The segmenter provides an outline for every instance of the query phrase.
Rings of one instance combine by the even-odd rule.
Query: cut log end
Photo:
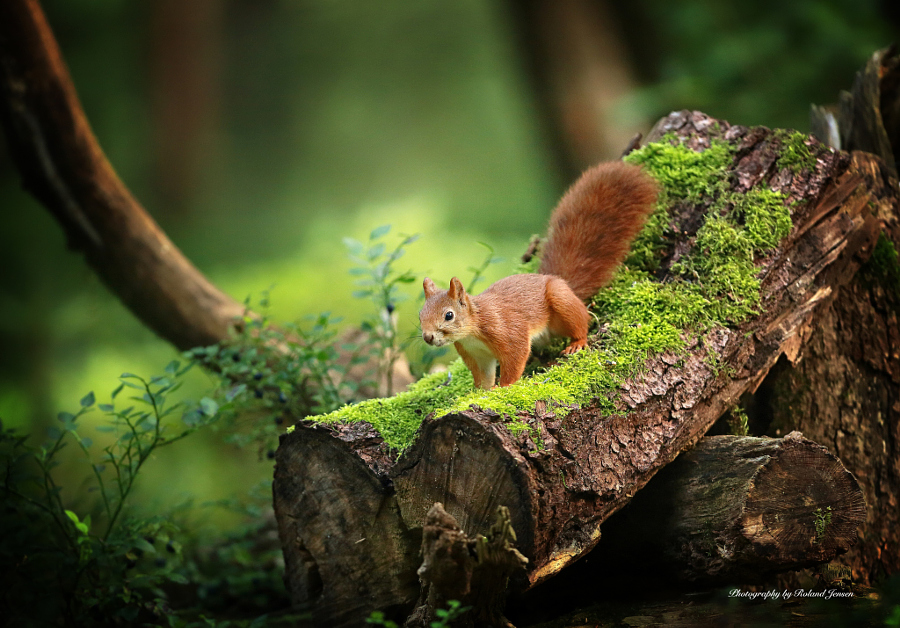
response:
[[[857,481],[838,459],[822,447],[792,434],[784,439],[784,444],[754,478],[746,500],[740,524],[743,536],[752,544],[754,553],[768,554],[772,565],[795,566],[798,555],[816,562],[824,562],[847,550],[856,539],[856,529],[865,520],[866,506]]]
[[[428,437],[421,438],[398,462],[393,479],[404,520],[414,526],[421,525],[433,504],[440,501],[467,534],[473,535],[487,529],[493,524],[498,507],[510,508],[513,527],[519,532],[518,545],[527,556],[534,546],[532,535],[534,524],[529,519],[531,498],[526,475],[510,463],[504,445],[510,434],[500,426],[494,431],[487,429],[467,411],[425,423],[422,428]],[[427,456],[416,448],[428,444]]]
[[[388,481],[373,471],[354,449],[363,447],[366,434],[349,433],[306,422],[283,436],[277,453],[273,494],[275,512],[285,557],[285,578],[295,607],[301,611],[312,610],[314,620],[323,625],[358,626],[373,609],[388,611],[399,607],[404,613],[418,595],[415,573],[415,565],[420,543],[419,534],[408,530],[401,520],[395,497]],[[393,574],[389,576],[372,577],[372,574]]]
[[[649,569],[690,581],[731,582],[756,582],[770,574],[826,562],[847,551],[857,539],[857,527],[865,521],[866,506],[856,478],[827,449],[795,432],[782,439],[724,436],[707,437],[665,469],[622,512],[603,525],[603,537],[595,558],[609,570],[637,561]]]

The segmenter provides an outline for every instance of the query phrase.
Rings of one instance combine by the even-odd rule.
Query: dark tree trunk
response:
[[[805,329],[802,350],[785,356],[765,381],[754,401],[760,433],[777,435],[800,429],[806,436],[829,447],[859,480],[868,505],[867,518],[859,533],[860,542],[838,561],[851,568],[854,580],[867,583],[900,571],[900,376],[900,266],[896,257],[900,242],[900,215],[896,160],[900,152],[900,55],[895,47],[876,52],[857,76],[851,92],[842,93],[839,114],[830,121],[844,148],[874,152],[882,158],[895,203],[878,203],[876,215],[885,228],[872,258],[847,286],[841,287],[812,328]],[[819,128],[827,127],[823,109],[814,111],[813,122]]]
[[[568,180],[573,180],[586,168],[601,160],[617,158],[635,130],[651,120],[618,119],[621,101],[633,88],[636,82],[628,50],[621,40],[622,27],[612,3],[602,0],[519,0],[507,3],[522,59],[535,96],[550,147]]]
[[[153,3],[151,29],[152,39],[151,68],[155,170],[164,201],[160,206],[173,213],[183,212],[196,192],[203,163],[214,150],[214,131],[219,113],[217,107],[222,56],[223,3],[212,0],[194,0],[187,2],[176,0],[159,0]]]
[[[329,590],[353,591],[358,621],[368,609],[406,604],[414,584],[406,579],[418,567],[415,554],[427,511],[438,501],[469,536],[488,531],[499,506],[508,507],[520,550],[529,560],[526,576],[512,585],[517,591],[531,587],[554,575],[594,547],[600,537],[600,524],[629,500],[660,469],[698,441],[723,412],[736,404],[742,393],[756,388],[782,353],[796,354],[801,342],[799,334],[868,256],[880,228],[870,208],[894,202],[881,177],[877,162],[864,154],[835,153],[811,143],[817,165],[813,172],[775,168],[780,142],[769,129],[734,127],[701,114],[681,112],[660,120],[651,139],[670,133],[695,150],[708,146],[714,136],[735,146],[732,185],[741,192],[762,180],[792,200],[793,231],[775,252],[756,263],[761,283],[760,314],[737,327],[711,331],[702,343],[694,339],[681,355],[665,353],[647,361],[641,375],[623,384],[615,413],[605,414],[591,403],[574,410],[562,421],[541,402],[529,416],[521,417],[539,436],[511,433],[503,417],[473,406],[466,411],[424,420],[414,441],[398,460],[365,423],[324,427],[304,421],[279,446],[274,492],[276,505],[295,603],[320,606],[319,622],[352,624],[350,616],[333,617],[321,602],[333,600]],[[379,561],[378,571],[343,568],[362,558],[355,544],[366,529],[376,530],[378,547],[395,553]],[[672,250],[690,249],[700,204],[674,218]],[[303,507],[297,496],[314,499],[324,485],[343,487],[328,496],[329,521],[313,507]],[[311,564],[324,584],[318,598],[294,583],[312,579]],[[376,519],[356,512],[357,492],[366,495]],[[394,583],[370,596],[371,582]],[[319,461],[302,469],[291,466],[310,457]],[[329,549],[312,547],[328,538]],[[722,366],[711,368],[711,357]]]
[[[869,506],[865,523],[860,532],[860,541],[840,562],[850,567],[855,581],[870,582],[900,571],[900,378],[900,276],[895,268],[892,280],[881,273],[874,260],[850,284],[839,291],[836,298],[823,313],[802,352],[793,363],[786,358],[776,367],[760,392],[771,421],[765,432],[775,435],[796,429],[818,442],[826,444],[858,478]]]
[[[642,572],[682,581],[758,583],[773,573],[826,562],[847,551],[857,540],[857,529],[866,518],[866,505],[856,479],[830,451],[795,432],[781,439],[728,436],[708,436],[660,472],[629,504],[603,527],[603,538],[590,559],[601,564],[605,573],[628,572],[638,565]]]

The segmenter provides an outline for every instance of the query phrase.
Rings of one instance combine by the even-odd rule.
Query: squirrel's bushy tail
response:
[[[584,172],[565,194],[551,217],[547,242],[543,249],[540,273],[555,275],[564,279],[579,298],[586,301],[611,279],[618,265],[626,256],[632,241],[654,209],[658,193],[657,183],[639,167],[618,161],[602,163]]]

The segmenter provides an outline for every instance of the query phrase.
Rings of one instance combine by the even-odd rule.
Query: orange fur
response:
[[[431,345],[442,346],[452,342],[473,376],[476,387],[490,389],[494,384],[498,363],[500,368],[499,386],[509,386],[521,377],[530,354],[532,342],[551,334],[572,339],[563,353],[572,353],[585,347],[590,316],[584,302],[608,281],[627,253],[630,243],[654,207],[657,191],[655,182],[637,167],[618,162],[608,162],[586,171],[564,196],[552,215],[540,273],[516,275],[499,280],[477,296],[470,296],[455,276],[447,291],[438,290],[428,277],[423,282],[426,300],[420,314],[423,339]]]
[[[585,171],[564,195],[551,217],[547,242],[542,252],[542,262],[539,272],[563,277],[578,297],[586,301],[611,279],[618,265],[627,255],[631,242],[643,226],[646,218],[655,206],[658,190],[656,182],[638,167],[622,162],[605,162]]]

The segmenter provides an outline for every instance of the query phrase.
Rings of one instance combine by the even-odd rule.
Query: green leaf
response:
[[[370,240],[374,240],[381,237],[385,235],[389,232],[391,228],[391,224],[388,224],[377,227],[370,233]]]
[[[121,384],[112,392],[111,397],[113,399],[122,391],[124,387],[124,383],[122,384]]]
[[[115,407],[111,404],[99,404],[98,407],[101,411],[106,412],[113,412]]]
[[[242,383],[230,389],[226,394],[226,401],[231,402],[236,397],[245,391],[247,387],[246,384]]]
[[[69,510],[64,511],[67,516],[74,524],[76,528],[82,535],[86,535],[89,533],[89,529],[86,523],[81,522],[78,517],[74,512]]]
[[[165,372],[173,375],[177,374],[180,364],[179,360],[173,360],[164,368]]]
[[[188,579],[182,575],[174,572],[171,572],[165,575],[170,581],[179,584],[188,584]]]
[[[352,296],[355,298],[362,299],[370,297],[373,294],[371,290],[356,290],[358,291],[353,291]]]
[[[361,256],[364,250],[364,245],[360,242],[352,238],[346,237],[342,241],[350,253],[350,254],[358,257]]]
[[[93,443],[92,439],[88,437],[84,437],[81,439],[81,443],[82,447],[86,449],[90,447]]]
[[[212,399],[208,397],[205,397],[200,400],[200,407],[204,415],[208,417],[213,417],[218,411],[219,407],[217,403]]]
[[[129,372],[124,372],[118,377],[121,379],[125,379],[132,378],[141,379],[136,375]]]
[[[138,537],[133,540],[133,547],[141,550],[147,553],[156,553],[156,548],[142,537]]]
[[[116,431],[115,427],[108,425],[98,425],[100,426],[96,426],[96,430],[100,432],[107,433],[111,433]]]
[[[92,406],[95,402],[95,396],[92,390],[80,400],[80,405],[85,408]]]
[[[57,419],[61,422],[66,423],[70,423],[74,421],[76,417],[72,414],[68,412],[61,412],[57,415]]]

